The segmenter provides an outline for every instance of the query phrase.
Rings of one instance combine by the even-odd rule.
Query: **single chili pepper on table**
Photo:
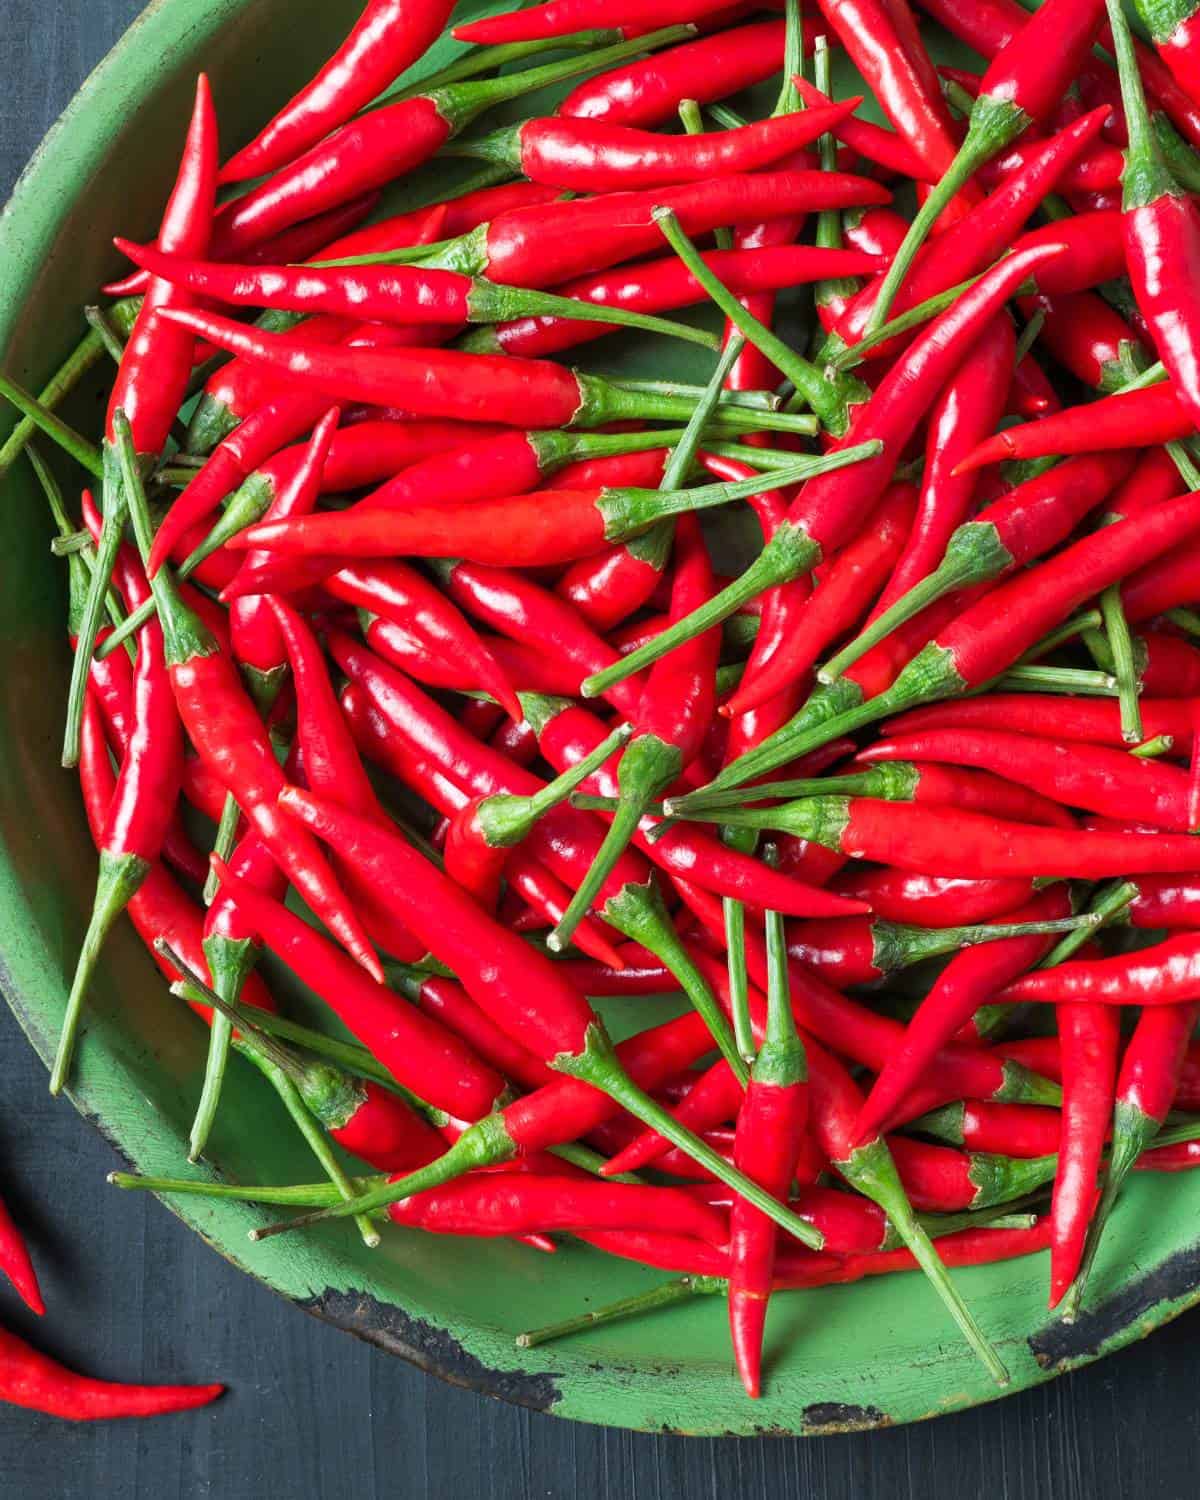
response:
[[[467,81],[387,104],[342,125],[239,199],[221,219],[213,247],[218,259],[235,260],[249,249],[297,223],[401,177],[432,157],[448,140],[484,110],[528,92],[691,35],[686,27],[664,27],[630,42],[488,80]]]
[[[36,1350],[12,1332],[0,1328],[0,1401],[73,1421],[108,1420],[124,1417],[145,1417],[186,1410],[209,1404],[224,1392],[225,1386],[218,1384],[192,1386],[119,1384],[81,1376]]]
[[[261,176],[292,161],[363,108],[424,54],[442,32],[452,8],[448,0],[370,0],[347,37],[314,77],[255,136],[223,165],[219,180],[227,185]]]
[[[465,323],[495,323],[522,317],[568,317],[639,329],[711,346],[711,334],[621,307],[599,312],[589,303],[543,291],[501,286],[451,271],[410,265],[334,267],[271,265],[248,267],[165,255],[118,238],[117,248],[156,275],[210,303],[269,308],[386,323],[456,328]]]
[[[258,834],[312,908],[367,971],[382,978],[378,962],[359,920],[352,912],[316,842],[282,818],[275,801],[285,782],[265,731],[230,660],[206,626],[184,602],[168,569],[160,569],[151,582],[164,635],[167,666],[180,719],[192,745],[236,799]],[[144,559],[150,551],[151,532],[144,491],[134,465],[131,444],[121,451],[122,478],[139,547]]]
[[[72,766],[76,761],[85,684],[107,588],[128,511],[128,497],[123,493],[113,420],[118,409],[126,411],[139,464],[156,459],[166,441],[190,376],[195,338],[185,329],[165,325],[164,313],[189,299],[168,283],[152,281],[127,343],[109,400],[104,448],[105,468],[102,501],[103,529],[80,627],[68,698],[62,764]],[[165,250],[186,254],[205,254],[210,236],[217,171],[217,126],[207,79],[201,74],[179,173],[160,228],[158,243]]]
[[[883,325],[914,256],[937,217],[980,167],[998,154],[1033,123],[1042,121],[1058,104],[1095,39],[1103,13],[1099,0],[1048,0],[996,57],[985,72],[969,119],[967,135],[917,215],[876,296],[867,325],[868,333]]]
[[[1056,252],[1050,247],[1014,256],[983,277],[897,361],[866,404],[858,410],[845,442],[881,441],[885,451],[857,465],[847,474],[804,485],[775,534],[751,567],[699,611],[662,634],[651,647],[632,654],[616,667],[585,682],[584,695],[592,696],[626,675],[631,675],[701,631],[722,620],[751,598],[810,570],[829,551],[844,543],[854,532],[864,511],[877,501],[892,476],[898,456],[937,393],[965,356],[965,343],[978,334],[1024,275]]]

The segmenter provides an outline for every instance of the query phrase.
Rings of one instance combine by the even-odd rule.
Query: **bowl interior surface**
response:
[[[560,1415],[618,1426],[703,1433],[816,1433],[913,1420],[987,1400],[997,1395],[920,1277],[909,1275],[774,1299],[769,1320],[766,1396],[746,1401],[732,1372],[724,1307],[712,1298],[528,1352],[513,1346],[516,1331],[655,1286],[663,1277],[571,1243],[549,1258],[509,1243],[465,1242],[395,1230],[371,1253],[345,1225],[251,1245],[245,1231],[264,1217],[252,1208],[180,1197],[169,1204],[221,1253],[300,1304],[450,1380]],[[81,335],[81,309],[120,266],[111,235],[149,236],[174,171],[197,69],[212,77],[227,150],[246,139],[335,45],[357,10],[346,0],[157,0],[90,79],[32,161],[0,223],[0,365],[24,384],[38,388]],[[57,766],[69,657],[63,634],[64,569],[49,553],[50,524],[26,463],[0,482],[0,985],[42,1058],[51,1055],[96,869],[74,777]],[[958,1274],[962,1290],[1008,1364],[1019,1389],[1137,1338],[1198,1298],[1200,1174],[1167,1178],[1139,1175],[1109,1231],[1094,1279],[1091,1310],[1071,1329],[1045,1312],[1045,1256]],[[91,1000],[71,1097],[141,1172],[183,1175],[188,1129],[204,1061],[206,1029],[170,995],[127,924],[111,939]],[[231,1181],[312,1181],[319,1174],[262,1079],[235,1057],[211,1149],[211,1169]],[[705,378],[705,354],[608,338],[585,351],[591,367]],[[99,378],[69,403],[66,415],[91,435],[101,428],[104,394]],[[609,1012],[617,1031],[637,1024],[637,1002]],[[317,1015],[318,1002],[291,983],[296,1014]],[[416,71],[437,67],[456,50],[443,42]],[[421,202],[419,180],[390,200]],[[973,61],[947,40],[938,58]],[[59,464],[70,496],[80,476]],[[0,412],[0,437],[12,426],[8,410]],[[468,0],[463,16],[486,9]]]

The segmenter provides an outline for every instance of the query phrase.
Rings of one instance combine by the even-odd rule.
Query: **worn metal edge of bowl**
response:
[[[818,1435],[915,1421],[982,1403],[1003,1393],[983,1383],[955,1347],[930,1343],[927,1362],[912,1366],[895,1399],[880,1406],[869,1388],[855,1401],[845,1389],[781,1412],[775,1400],[744,1404],[720,1370],[700,1371],[712,1388],[707,1401],[665,1399],[682,1370],[674,1362],[600,1365],[588,1339],[523,1356],[498,1329],[447,1326],[425,1316],[417,1295],[400,1304],[381,1300],[354,1284],[359,1273],[342,1257],[334,1235],[250,1245],[245,1233],[259,1218],[245,1205],[165,1197],[161,1200],[223,1256],[306,1310],[450,1382],[529,1407],[590,1422],[709,1435]],[[18,315],[40,263],[56,244],[69,198],[111,147],[92,107],[113,90],[131,115],[154,89],[155,63],[197,51],[249,8],[250,0],[210,0],[200,16],[192,0],[154,0],[89,76],[27,165],[0,220],[0,286],[0,350],[6,358]],[[1123,1348],[1200,1301],[1200,1239],[1156,1257],[1143,1255],[1131,1277],[1070,1328],[1051,1318],[1028,1334],[998,1341],[1013,1370],[1013,1392]],[[0,837],[0,988],[37,1053],[48,1061],[62,980],[49,958],[6,843]],[[138,1171],[173,1172],[181,1161],[181,1137],[164,1138],[165,1117],[138,1088],[125,1060],[114,1054],[91,1068],[71,1096],[74,1105]],[[839,1318],[860,1286],[820,1293],[820,1306]],[[1005,1267],[1010,1276],[1045,1265],[1040,1257]],[[644,1399],[633,1393],[647,1379],[654,1389]],[[978,1273],[964,1273],[968,1289]]]

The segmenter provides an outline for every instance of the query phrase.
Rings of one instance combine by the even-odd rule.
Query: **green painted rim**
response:
[[[998,1394],[950,1330],[931,1292],[913,1275],[775,1299],[768,1327],[767,1394],[756,1404],[745,1399],[733,1375],[723,1308],[709,1300],[530,1352],[514,1348],[516,1331],[653,1286],[663,1278],[572,1245],[549,1259],[510,1244],[477,1245],[396,1231],[372,1254],[343,1228],[251,1245],[245,1232],[263,1217],[249,1208],[184,1199],[168,1204],[218,1251],[296,1303],[450,1381],[558,1415],[616,1426],[706,1434],[816,1434],[916,1420],[981,1403]],[[0,221],[0,345],[3,367],[32,386],[44,379],[80,336],[79,308],[118,266],[108,235],[148,232],[179,146],[192,75],[202,64],[213,78],[221,117],[233,140],[284,97],[344,29],[354,7],[309,0],[156,0],[85,84],[35,156]],[[61,635],[63,578],[48,552],[49,529],[25,465],[0,483],[0,625],[6,658],[0,682],[0,985],[42,1059],[50,1055],[95,874],[76,786],[56,765],[67,658]],[[1094,1279],[1096,1302],[1072,1329],[1045,1313],[1046,1257],[960,1273],[960,1285],[1013,1372],[1013,1390],[1026,1387],[1134,1341],[1200,1299],[1200,1174],[1137,1179],[1109,1234]],[[179,1175],[203,1058],[204,1029],[170,998],[130,930],[111,943],[90,1011],[72,1099],[139,1171]],[[213,1146],[213,1168],[232,1180],[308,1181],[314,1173],[258,1078],[236,1059]],[[681,348],[651,358],[600,344],[595,363],[663,374],[693,375],[696,354]],[[85,430],[97,430],[101,396],[97,385],[67,410]],[[300,993],[298,1014],[316,1014],[312,998]],[[282,33],[290,39],[285,60],[271,44]],[[964,60],[948,43],[938,59]]]

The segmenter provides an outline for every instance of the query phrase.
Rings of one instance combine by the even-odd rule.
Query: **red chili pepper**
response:
[[[699,751],[714,714],[720,635],[715,629],[692,639],[687,648],[653,670],[634,715],[635,734],[622,752],[617,772],[618,802],[601,850],[577,889],[568,911],[547,940],[553,949],[562,949],[570,940],[575,921],[587,912],[606,882],[618,858],[638,828],[650,803],[674,782]],[[687,514],[677,519],[671,613],[672,620],[682,619],[713,596],[714,580],[707,548],[696,517]]]
[[[704,183],[598,196],[590,199],[545,203],[507,212],[425,259],[426,265],[440,265],[509,286],[546,287],[629,260],[662,251],[662,236],[651,214],[655,207],[672,208],[688,235],[700,235],[721,227],[743,225],[819,210],[887,203],[888,190],[864,177],[799,170],[730,175]]]
[[[391,971],[389,980],[420,1008],[462,1038],[477,1056],[525,1089],[537,1089],[554,1082],[554,1074],[542,1060],[509,1036],[488,1017],[456,982],[416,971]]]
[[[219,259],[238,260],[244,251],[298,222],[328,210],[401,177],[430,158],[477,115],[493,105],[655,45],[679,39],[680,32],[668,28],[634,41],[496,78],[456,83],[379,107],[341,125],[239,199],[221,219],[213,247]]]
[[[346,39],[307,85],[298,92],[247,145],[243,147],[222,167],[221,182],[230,184],[261,176],[292,161],[363,108],[424,54],[448,21],[452,7],[448,0],[370,0]]]
[[[1012,1201],[1046,1186],[1054,1177],[1058,1158],[1054,1156],[1023,1159],[968,1152],[896,1135],[888,1140],[902,1183],[914,1207],[926,1213],[961,1213]]]
[[[808,1105],[806,1052],[796,1027],[789,995],[788,964],[782,917],[769,912],[765,921],[769,974],[766,1028],[737,1118],[733,1157],[738,1167],[779,1198],[787,1200],[800,1145],[807,1128]],[[730,1207],[729,1232],[730,1281],[729,1314],[735,1361],[748,1395],[756,1398],[761,1392],[761,1356],[767,1304],[771,1289],[775,1259],[776,1231],[774,1224],[743,1200],[735,1197]]]
[[[1115,457],[1082,456],[1025,481],[952,531],[939,564],[883,612],[850,644],[823,666],[819,675],[827,682],[894,628],[949,593],[1007,576],[1050,551],[1068,537],[1079,523],[1134,468],[1133,452],[1118,453]]]
[[[983,697],[932,705],[905,713],[888,722],[892,734],[920,734],[935,730],[1000,730],[1086,743],[1123,746],[1118,706],[1113,700],[1060,697],[1037,694],[991,694]],[[1190,746],[1192,739],[1192,709],[1190,700],[1159,699],[1141,702],[1145,733],[1149,736],[1167,735],[1179,748]]]
[[[194,337],[185,330],[164,325],[163,313],[190,300],[168,284],[155,280],[150,285],[125,348],[109,400],[104,448],[105,467],[102,497],[103,530],[96,552],[91,583],[79,625],[77,652],[73,663],[63,747],[63,765],[76,764],[86,676],[95,645],[106,591],[123,531],[128,502],[121,485],[113,421],[118,410],[125,410],[139,462],[158,455],[165,443],[191,373]],[[177,178],[161,224],[158,243],[165,250],[187,254],[204,254],[211,229],[217,166],[217,126],[207,79],[202,73],[198,81],[194,109]]]
[[[693,22],[726,6],[729,0],[697,0],[689,6],[681,0],[620,0],[617,16],[600,0],[550,0],[543,4],[522,10],[494,15],[454,27],[451,32],[457,40],[489,45],[496,45],[568,35],[574,32],[615,25],[628,35],[658,26]]]
[[[967,1148],[971,1151],[1010,1157],[1034,1158],[1058,1154],[1061,1133],[1060,1112],[1039,1106],[965,1102],[953,1104],[909,1122],[909,1128]]]
[[[112,927],[159,856],[179,796],[183,766],[183,739],[164,655],[163,630],[152,620],[141,631],[132,695],[133,720],[116,785],[98,843],[100,863],[93,906],[75,970],[50,1079],[51,1093],[59,1094],[68,1077],[87,991],[104,943]]]
[[[902,1045],[887,1058],[869,1094],[857,1127],[860,1137],[869,1138],[892,1126],[911,1091],[918,1085],[936,1053],[961,1032],[975,1014],[1006,982],[1025,972],[1049,951],[1053,941],[1044,935],[1006,937],[1001,946],[967,948],[955,955],[939,976],[905,1030]],[[1070,916],[1071,906],[1066,891],[1054,886],[1011,915],[1015,921],[1053,920]]]
[[[405,265],[336,267],[269,265],[250,267],[166,255],[119,238],[116,247],[157,276],[209,303],[257,307],[390,324],[424,326],[455,331],[464,323],[495,323],[519,317],[565,317],[599,320],[602,314],[575,305],[577,300],[542,291],[500,286],[450,270]],[[636,310],[613,308],[603,326],[628,326],[704,344],[709,336],[688,327],[647,317]]]
[[[650,58],[640,59],[579,83],[556,108],[561,116],[632,126],[653,127],[674,121],[680,101],[692,98],[702,105],[731,95],[771,77],[784,64],[785,23],[779,20],[770,20],[734,27],[678,46]]]
[[[1080,1266],[1086,1235],[1096,1204],[1096,1182],[1113,1102],[1119,1042],[1119,1018],[1112,1009],[1087,1003],[1071,1002],[1057,1005],[1063,1073],[1063,1098],[1060,1152],[1051,1209],[1051,1265],[1049,1306],[1056,1307],[1073,1281]]]
[[[81,1376],[36,1350],[9,1331],[0,1329],[0,1401],[69,1420],[81,1421],[150,1416],[191,1409],[209,1404],[224,1392],[223,1384],[191,1386],[117,1384]]]
[[[729,1229],[725,1214],[677,1188],[606,1183],[594,1178],[509,1172],[466,1179],[392,1203],[387,1210],[392,1221],[434,1233],[485,1237],[555,1231],[598,1230],[608,1231],[651,1230],[667,1224],[673,1231],[719,1247],[728,1240]]]
[[[1002,316],[995,318],[981,334],[973,355],[949,381],[930,412],[925,453],[926,463],[915,521],[902,552],[870,615],[871,622],[936,568],[955,529],[968,518],[976,484],[967,476],[952,476],[956,462],[994,429],[1002,413],[1006,391],[1012,378],[1015,341],[1010,318]]]
[[[1149,762],[1106,747],[1064,744],[1026,734],[995,731],[933,730],[874,744],[864,751],[862,758],[872,762],[927,760],[977,767],[1029,787],[1063,805],[1085,808],[1102,813],[1118,805],[1124,817],[1177,832],[1189,831],[1187,811],[1188,776],[1172,766]]]
[[[917,215],[874,300],[866,331],[872,331],[883,324],[916,252],[941,212],[978,169],[1015,140],[1031,123],[1041,123],[1060,102],[1093,42],[1103,14],[1100,0],[1048,0],[989,64],[969,118],[967,133],[952,161],[942,169],[938,182]]]
[[[461,148],[468,154],[483,157],[543,185],[590,193],[630,191],[712,179],[768,166],[812,143],[817,137],[836,126],[862,102],[861,96],[838,103],[775,116],[728,130],[674,137],[602,120],[561,117],[537,118],[506,126]]]
[[[818,589],[812,594],[773,653],[768,651],[761,632],[748,662],[746,677],[720,711],[729,718],[743,714],[774,696],[809,671],[827,645],[841,638],[862,614],[864,605],[877,591],[910,534],[917,494],[913,485],[895,484],[884,494],[859,535],[833,557]]]
[[[864,901],[876,915],[886,920],[930,927],[985,921],[1010,913],[1028,902],[1034,893],[1031,881],[1012,879],[967,880],[957,877],[919,875],[886,867],[862,870],[852,865],[832,879],[832,887],[842,894]]]
[[[702,1135],[724,1121],[736,1119],[748,1092],[725,1060],[720,1059],[699,1076],[673,1110],[675,1120]],[[616,1176],[641,1169],[671,1151],[670,1143],[656,1130],[644,1130],[633,1141],[608,1159],[602,1168],[603,1175]],[[755,992],[754,1014],[760,1019],[764,1009],[761,995]],[[796,1159],[794,1155],[788,1169],[794,1171]]]
[[[1164,4],[1151,0],[1137,0],[1138,13],[1149,28],[1156,48],[1177,82],[1194,105],[1200,108],[1200,71],[1197,66],[1196,51],[1200,44],[1200,25],[1193,0],[1165,0]]]
[[[783,289],[823,278],[869,274],[878,269],[878,257],[858,251],[774,243],[747,246],[742,235],[737,249],[705,251],[702,262],[733,291],[745,296]],[[560,296],[604,306],[650,314],[702,303],[708,295],[687,267],[674,257],[593,273],[567,282],[557,289]],[[477,351],[534,357],[557,353],[612,332],[618,324],[530,314],[471,333],[461,345]],[[739,388],[763,389],[761,380]],[[771,227],[791,221],[771,219]]]
[[[29,1309],[39,1316],[44,1315],[45,1308],[36,1273],[26,1245],[6,1205],[0,1198],[0,1267]]]
[[[903,177],[928,181],[934,180],[932,170],[924,159],[902,136],[848,114],[831,127],[832,133],[845,144],[867,159]],[[833,102],[819,89],[799,75],[793,79],[796,90],[807,107],[826,108]]]
[[[705,607],[661,635],[650,648],[631,654],[618,668],[592,677],[583,686],[589,696],[641,668],[729,615],[749,598],[811,570],[822,555],[843,544],[854,534],[864,512],[880,497],[891,477],[899,455],[938,392],[964,358],[967,344],[982,330],[1025,275],[1056,253],[1050,246],[1012,256],[984,276],[927,330],[892,368],[866,404],[857,409],[844,442],[882,441],[885,450],[843,474],[821,477],[804,485],[789,509],[787,517],[752,566]]]

